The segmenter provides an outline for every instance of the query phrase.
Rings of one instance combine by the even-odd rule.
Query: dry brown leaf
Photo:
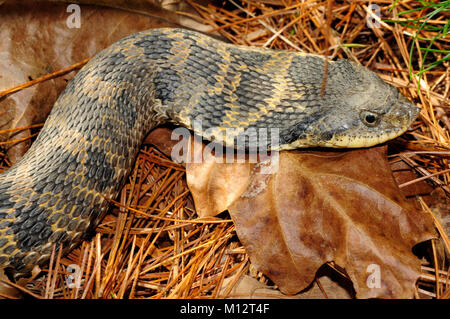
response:
[[[23,297],[19,290],[7,284],[8,280],[7,276],[4,274],[3,270],[0,270],[0,299],[18,299]]]
[[[325,263],[333,261],[345,270],[352,281],[358,297],[411,298],[414,292],[415,283],[420,273],[420,261],[412,252],[413,246],[434,236],[433,223],[429,216],[413,207],[403,196],[394,180],[390,167],[386,159],[386,146],[368,149],[343,152],[328,152],[296,151],[280,153],[278,170],[272,175],[260,174],[255,164],[230,164],[206,162],[202,164],[187,164],[187,179],[198,213],[202,216],[216,214],[227,207],[235,223],[238,237],[248,251],[252,264],[275,282],[283,293],[294,294],[306,288],[314,279],[317,269]]]
[[[390,164],[396,183],[399,185],[410,182],[420,177],[412,168],[403,161],[397,161]],[[433,189],[424,179],[420,181],[412,184],[407,184],[403,187],[400,188],[405,197],[412,198],[416,196],[429,196]]]
[[[243,275],[233,287],[230,293],[225,298],[265,299],[270,299],[274,298],[279,299],[322,299],[326,298],[335,299],[350,299],[351,296],[347,290],[342,287],[328,276],[323,276],[318,279],[320,281],[321,289],[315,282],[310,288],[305,291],[295,295],[289,296],[282,294],[279,290],[272,286],[267,286],[256,279],[248,275]],[[223,291],[232,280],[232,278],[228,278],[224,280],[222,287],[223,287]]]
[[[206,161],[203,163],[188,163],[186,166],[186,177],[188,185],[194,199],[197,214],[201,217],[214,216],[228,209],[232,203],[244,193],[252,176],[252,166],[246,163],[224,164],[218,164],[213,161]]]
[[[73,3],[93,5],[101,6],[119,9],[134,13],[138,13],[144,15],[164,20],[170,23],[175,23],[181,26],[203,32],[208,32],[208,30],[212,29],[211,26],[200,23],[197,12],[185,1],[161,0],[49,0],[52,2],[63,2],[71,4]],[[192,2],[204,5],[208,4],[209,0],[193,0]],[[8,0],[12,2],[16,0]]]

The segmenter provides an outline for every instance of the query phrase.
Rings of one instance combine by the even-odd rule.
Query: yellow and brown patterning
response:
[[[268,148],[287,149],[312,146],[341,147],[365,147],[386,141],[403,133],[417,115],[418,109],[371,71],[347,60],[338,60],[329,64],[325,91],[321,94],[324,65],[324,59],[318,55],[230,45],[191,31],[176,29],[155,29],[128,36],[101,52],[84,67],[68,85],[57,101],[43,129],[32,147],[18,163],[0,176],[0,267],[8,267],[20,273],[28,271],[33,265],[45,263],[49,259],[52,243],[60,243],[68,249],[74,246],[90,226],[94,225],[109,206],[105,198],[114,198],[131,169],[141,142],[148,131],[160,124],[168,121],[191,128],[198,134],[229,146],[234,145],[240,131],[225,135],[226,129],[279,129],[279,140]],[[274,141],[268,136],[267,141]]]

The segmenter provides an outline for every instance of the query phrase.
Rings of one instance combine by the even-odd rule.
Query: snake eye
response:
[[[378,116],[380,115],[367,111],[363,111],[361,114],[361,119],[366,126],[373,127],[377,125],[378,125],[380,117]]]

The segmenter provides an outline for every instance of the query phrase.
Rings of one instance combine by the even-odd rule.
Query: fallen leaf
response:
[[[407,198],[411,198],[418,209],[420,206],[415,199],[416,196],[422,196],[423,199],[429,199],[430,195],[433,190],[433,188],[424,180],[419,181],[411,184],[406,184],[416,179],[420,177],[412,168],[403,161],[393,161],[390,165],[395,180],[398,185],[405,184],[405,186],[400,188],[403,195]]]
[[[351,296],[347,290],[339,285],[336,281],[334,281],[328,276],[322,276],[318,279],[323,290],[315,283],[308,289],[295,295],[291,295],[289,296],[282,293],[275,287],[266,285],[254,278],[248,275],[243,275],[233,287],[228,295],[223,297],[235,299],[285,299],[322,299],[326,298],[333,299],[350,299]],[[226,278],[222,285],[221,294],[226,289],[229,284],[231,284],[232,278]]]
[[[13,287],[7,283],[9,281],[3,270],[0,270],[0,299],[18,299],[24,297],[21,293],[17,288]]]
[[[404,197],[396,184],[386,156],[386,146],[360,150],[328,152],[299,151],[281,152],[279,156],[279,166],[274,174],[260,174],[258,164],[186,163],[187,182],[193,196],[197,212],[201,216],[214,215],[227,208],[234,222],[239,239],[248,251],[252,264],[275,282],[283,293],[295,294],[304,289],[312,282],[318,269],[325,263],[333,261],[345,270],[353,283],[358,298],[413,298],[415,284],[420,274],[420,261],[412,252],[413,246],[434,236],[433,223],[429,215],[416,209]]]

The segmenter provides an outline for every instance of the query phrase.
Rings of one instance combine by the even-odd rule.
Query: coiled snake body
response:
[[[176,29],[155,29],[128,36],[101,52],[79,71],[58,99],[42,130],[30,149],[18,163],[0,175],[0,268],[9,268],[18,273],[26,273],[36,264],[41,265],[49,259],[53,243],[62,244],[68,250],[77,244],[89,227],[95,224],[108,207],[107,198],[115,198],[131,169],[143,138],[153,128],[168,121],[193,129],[196,133],[231,146],[237,136],[222,136],[225,128],[279,128],[279,150],[311,146],[340,147],[365,147],[386,141],[403,133],[418,114],[418,109],[371,71],[347,60],[330,61],[323,89],[324,58],[318,55],[231,45],[191,31]],[[202,127],[195,129],[193,121],[201,121]]]

